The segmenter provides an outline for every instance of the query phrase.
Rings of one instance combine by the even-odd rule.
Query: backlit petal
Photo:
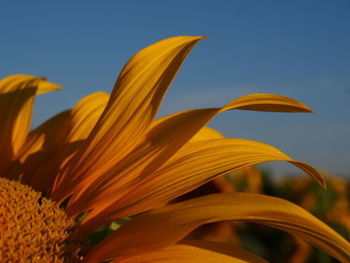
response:
[[[198,262],[215,263],[268,263],[267,261],[247,251],[224,244],[204,241],[190,240],[192,241],[186,241],[182,243],[169,246],[149,253],[128,257],[121,257],[114,260],[111,262],[120,263],[155,263],[159,262],[188,263]]]
[[[75,194],[71,197],[70,201],[66,209],[66,213],[72,217],[84,211],[95,209],[89,215],[91,218],[97,211],[102,209],[118,199],[130,187],[134,187],[137,182],[151,174],[155,170],[165,162],[182,146],[202,127],[217,113],[218,109],[204,109],[200,110],[194,110],[182,113],[165,120],[153,128],[147,135],[147,139],[128,156],[109,170],[92,182],[85,181],[77,183]]]
[[[37,94],[41,94],[62,89],[62,87],[61,86],[47,81],[46,78],[42,77],[37,77],[29,75],[21,74],[14,74],[16,75],[12,75],[0,80],[0,94],[10,92],[19,89],[24,88],[22,85],[22,87],[18,84],[25,82],[30,82],[36,79],[37,79],[41,80],[37,83],[35,83],[36,87],[36,90]]]
[[[142,183],[150,181],[154,182],[153,172],[164,163],[191,138],[194,136],[193,140],[202,140],[210,134],[211,138],[220,137],[219,133],[214,134],[214,130],[203,128],[214,116],[221,112],[234,109],[239,109],[248,105],[255,105],[257,109],[266,102],[275,107],[276,109],[280,107],[284,108],[287,102],[296,108],[301,108],[305,106],[301,103],[282,96],[267,94],[262,94],[263,101],[256,95],[250,95],[244,96],[228,104],[221,108],[214,108],[194,110],[187,111],[170,115],[153,122],[144,143],[109,170],[102,171],[100,168],[100,176],[89,180],[83,180],[75,184],[74,194],[69,203],[66,211],[70,216],[74,216],[80,213],[88,210],[92,210],[86,219],[81,230],[87,231],[88,227],[87,221],[96,221],[90,227],[96,226],[100,221],[92,218],[97,216],[106,220],[111,219],[104,214],[110,214],[110,211],[100,212],[109,206],[113,206],[114,211],[120,211],[122,206],[129,203],[124,200],[123,195],[131,196],[141,193],[133,189],[145,189],[137,186],[141,183],[148,186],[148,183]],[[288,157],[284,157],[271,160],[288,160],[314,177],[318,183],[324,186],[323,178],[311,167],[305,164],[295,161]],[[138,213],[150,208],[150,202],[142,208],[142,203],[148,202],[141,202],[136,206],[133,207],[133,212]],[[249,162],[245,165],[269,161],[272,159],[264,159],[253,162]],[[157,198],[153,205],[159,205],[159,199]],[[131,205],[129,211],[125,210],[124,213],[130,215]],[[162,185],[160,179],[157,184]],[[231,169],[239,168],[238,165]],[[206,182],[202,181],[198,186]],[[137,212],[136,207],[141,210]],[[216,174],[212,179],[220,174]],[[244,105],[241,101],[245,101]]]
[[[190,142],[192,142],[204,140],[217,139],[224,138],[224,136],[220,133],[214,129],[205,126],[201,129],[191,138]]]
[[[64,164],[67,158],[69,158],[79,149],[84,139],[86,139],[102,113],[106,105],[109,98],[109,94],[102,92],[96,92],[84,98],[77,103],[72,110],[66,111],[59,114],[50,119],[31,132],[30,132],[20,159],[24,163],[15,171],[11,171],[12,177],[15,172],[22,175],[22,182],[30,185],[37,190],[44,191],[51,187],[56,177],[59,170]]]
[[[298,101],[288,97],[272,94],[249,94],[251,95],[246,95],[239,98],[226,105],[226,107],[233,107],[237,109],[244,110],[266,111],[271,112],[313,112],[310,108],[304,104]]]
[[[69,185],[74,185],[80,182],[84,183],[93,181],[101,173],[101,169],[105,171],[109,169],[125,156],[139,143],[144,139],[145,132],[157,112],[160,104],[164,95],[184,60],[193,47],[202,37],[192,37],[184,36],[166,39],[150,46],[142,50],[130,59],[122,71],[116,83],[109,102],[100,119],[88,138],[86,142],[74,159],[63,173],[69,173],[59,190],[63,191]],[[59,200],[67,196],[67,191],[62,192],[58,192],[54,190],[52,196],[53,199]]]
[[[166,247],[175,243],[184,238],[187,234],[200,225],[208,223],[226,220],[234,220],[250,222],[262,224],[278,228],[291,233],[322,249],[342,262],[350,262],[350,246],[348,242],[333,230],[308,212],[300,207],[283,199],[258,194],[246,193],[226,193],[222,194],[214,194],[205,196],[157,209],[139,216],[131,220],[109,236],[99,244],[89,253],[88,257],[96,259],[103,259],[118,256],[124,256],[145,253]]]
[[[60,89],[60,86],[48,82],[43,78],[38,78],[26,75],[14,75],[0,80],[0,118],[1,122],[0,139],[1,150],[0,155],[0,172],[3,172],[8,169],[12,161],[14,161],[18,155],[26,139],[30,127],[34,98],[36,94]]]
[[[75,183],[75,193],[71,199],[67,209],[69,215],[74,216],[84,211],[94,209],[85,220],[90,220],[103,209],[113,203],[116,210],[125,203],[116,201],[129,190],[135,188],[144,177],[148,181],[154,171],[164,163],[192,137],[192,141],[206,139],[209,135],[212,138],[222,137],[220,134],[209,128],[203,128],[211,119],[221,112],[251,105],[257,110],[262,107],[267,103],[276,108],[285,109],[285,103],[290,107],[301,108],[306,107],[301,103],[288,98],[276,95],[266,94],[261,95],[263,99],[259,101],[259,96],[255,94],[239,98],[221,108],[215,108],[191,110],[170,115],[153,122],[144,143],[139,147],[128,155],[123,161],[116,164],[109,170],[105,170],[109,167],[106,164],[103,172],[100,168],[100,176],[89,180],[87,179]],[[322,179],[318,176],[316,176],[317,181],[324,185]],[[316,171],[312,170],[306,172],[319,175]],[[304,164],[299,163],[298,168]]]
[[[18,160],[16,164],[12,165],[8,173],[10,179],[19,180],[25,184],[29,184],[37,169],[38,169],[43,165],[53,165],[53,163],[47,163],[52,155],[65,144],[67,135],[68,135],[70,127],[70,121],[71,111],[65,111],[56,115],[45,122],[34,130],[29,133],[25,142],[18,156]],[[54,172],[53,173],[45,174],[43,181],[44,181],[46,177],[55,176]],[[35,185],[31,185],[36,189],[39,190]]]
[[[307,172],[320,183],[324,184],[323,178],[316,170],[306,164],[295,161],[277,149],[269,145],[253,141],[238,139],[216,139],[218,140],[199,141],[187,144],[178,152],[163,166],[151,175],[133,181],[133,184],[127,192],[119,191],[125,194],[117,200],[101,211],[98,209],[92,211],[83,223],[82,229],[86,228],[91,229],[97,225],[111,221],[115,219],[133,215],[161,205],[172,199],[192,190],[217,177],[236,169],[251,165],[269,161],[285,161],[293,163],[302,164]],[[116,188],[114,192],[118,192]],[[92,217],[96,214],[95,218]]]

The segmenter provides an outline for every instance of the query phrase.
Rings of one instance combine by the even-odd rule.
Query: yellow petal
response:
[[[43,77],[35,77],[30,75],[20,74],[16,74],[7,77],[1,80],[0,81],[0,94],[10,92],[15,90],[19,88],[21,88],[19,84],[25,82],[30,82],[39,79],[39,83],[34,83],[36,84],[37,94],[41,94],[62,89],[62,86],[49,82]]]
[[[76,104],[72,110],[71,126],[72,126],[68,137],[68,141],[71,142],[78,140],[86,139],[89,135],[91,131],[96,124],[107,104],[110,96],[106,93],[101,91],[102,92],[96,92],[92,94],[87,96],[81,100]]]
[[[60,90],[62,89],[62,86],[58,85],[57,84],[46,81],[46,79],[45,78],[41,78],[41,82],[40,80],[37,91],[37,94],[41,94],[53,91]]]
[[[268,263],[267,261],[247,251],[224,244],[222,244],[211,242],[195,240],[186,241],[181,244],[177,244],[166,247],[165,248],[148,253],[129,257],[121,257],[114,260],[111,262],[120,263],[143,263],[150,262],[155,263],[159,262],[188,263],[198,262],[215,263]],[[92,262],[91,260],[86,262]]]
[[[57,178],[57,175],[60,169],[76,152],[81,146],[82,141],[77,141],[69,143],[69,142],[61,144],[61,149],[57,149],[54,152],[53,149],[48,149],[33,153],[25,162],[21,167],[22,175],[22,182],[29,185],[38,191],[42,192],[46,192],[53,187],[54,182]]]
[[[71,111],[67,110],[58,114],[46,121],[38,127],[29,133],[26,141],[24,146],[21,151],[20,156],[20,161],[25,161],[28,156],[33,153],[44,149],[48,149],[53,148],[57,149],[64,143],[65,143],[71,127],[70,122],[71,115]]]
[[[70,121],[71,111],[65,111],[51,118],[34,130],[29,133],[24,144],[19,153],[17,165],[12,165],[8,173],[9,178],[15,180],[21,180],[22,183],[29,184],[37,169],[38,169],[43,165],[51,165],[51,163],[47,163],[49,158],[59,149],[65,144],[67,135],[68,135],[70,127]],[[44,179],[48,177],[54,177],[55,173],[49,173],[44,175]],[[39,190],[35,185],[31,185],[37,190]]]
[[[205,126],[201,129],[191,138],[190,142],[192,142],[204,140],[219,139],[224,138],[224,136],[220,133],[214,129]]]
[[[210,135],[213,138],[221,136],[212,130],[204,128],[200,131],[203,126],[219,113],[227,110],[238,109],[242,106],[242,101],[246,98],[244,106],[251,105],[263,105],[266,101],[275,107],[283,109],[286,104],[301,109],[303,104],[288,98],[276,95],[262,94],[262,100],[256,95],[248,95],[243,97],[228,104],[221,108],[214,108],[191,110],[170,115],[153,122],[144,143],[131,153],[122,161],[112,166],[113,161],[109,160],[112,165],[106,165],[98,171],[100,176],[88,176],[74,183],[75,189],[71,189],[71,193],[75,192],[69,203],[66,211],[69,215],[74,216],[84,211],[95,209],[86,219],[91,219],[103,209],[120,198],[130,188],[129,184],[133,189],[136,184],[134,180],[140,181],[144,177],[148,177],[192,137],[194,141],[204,139]],[[299,162],[293,163],[310,174],[314,174],[318,182],[324,185],[322,179],[314,169]],[[56,193],[58,197],[52,196],[57,200],[61,200],[69,195],[65,190],[67,187],[62,187],[64,194]],[[119,206],[124,203],[118,202]]]
[[[88,187],[101,177],[112,172],[119,177],[117,173],[123,168],[114,168],[120,165],[120,161],[125,164],[124,158],[130,159],[125,163],[132,163],[139,153],[138,149],[131,152],[137,144],[145,140],[146,132],[170,83],[185,57],[201,37],[177,37],[164,40],[141,51],[133,57],[125,67],[117,81],[114,91],[104,113],[84,145],[76,156],[61,173],[61,178],[66,178],[52,193],[51,198],[60,202],[74,191],[75,195],[71,201],[75,201]],[[263,94],[264,100],[270,104],[277,105],[285,103],[285,96],[281,102],[280,96]],[[241,100],[237,105],[231,103],[222,108],[213,109],[216,113],[241,107]],[[154,170],[163,163],[159,162],[156,166],[154,160],[151,165],[147,165],[147,171]],[[160,157],[164,160],[172,155],[170,151]],[[256,105],[258,101],[250,99],[248,103]],[[150,142],[147,141],[137,148],[142,148]],[[290,100],[289,104],[296,104],[300,106],[298,102]],[[84,199],[85,204],[92,203],[91,200]],[[70,189],[70,185],[75,185],[77,189]],[[214,116],[211,111],[208,121]],[[127,178],[134,177],[135,172]],[[167,147],[173,151],[174,147]],[[147,152],[153,153],[151,149]]]
[[[246,95],[239,98],[224,106],[228,108],[233,108],[243,110],[268,111],[269,112],[313,112],[310,108],[304,104],[296,100],[283,96],[272,94],[249,94],[251,95]]]
[[[204,109],[200,110],[193,110],[179,114],[163,121],[150,130],[144,143],[135,149],[131,154],[115,165],[112,169],[108,170],[92,181],[85,180],[75,183],[74,194],[71,198],[66,209],[66,213],[70,216],[74,216],[84,211],[93,209],[97,210],[90,213],[89,217],[93,216],[94,213],[118,199],[130,186],[134,186],[136,182],[149,175],[166,161],[198,131],[206,123],[217,113],[218,109]]]
[[[56,178],[57,173],[66,161],[66,159],[71,157],[81,146],[83,140],[87,138],[92,129],[101,115],[106,105],[109,98],[108,94],[104,92],[96,92],[84,98],[77,103],[72,110],[63,112],[55,116],[44,123],[30,133],[27,140],[21,156],[21,161],[25,163],[16,169],[16,171],[11,171],[12,177],[15,178],[14,173],[22,174],[22,182],[29,184],[35,189],[39,191],[45,191],[52,186],[54,179],[58,180],[61,178]]]
[[[157,112],[162,99],[164,95],[184,60],[193,47],[202,37],[192,37],[184,36],[166,39],[150,46],[142,50],[130,59],[122,71],[116,83],[109,102],[103,114],[84,145],[74,159],[63,173],[69,173],[66,180],[60,189],[64,189],[69,185],[75,185],[77,182],[86,181],[92,182],[100,172],[99,169],[105,170],[110,168],[129,153],[136,145],[144,139],[145,132]],[[52,197],[56,199],[63,198],[68,193],[58,193],[54,191]]]
[[[14,161],[19,153],[26,139],[30,127],[31,117],[35,95],[39,93],[56,90],[60,88],[59,86],[49,83],[43,78],[38,78],[26,75],[14,75],[0,80],[0,118],[1,122],[0,139],[0,144],[2,148],[0,155],[0,172],[6,171],[9,167],[12,161]]]
[[[311,176],[321,184],[324,184],[322,176],[314,169],[309,165],[295,161],[277,149],[269,145],[253,141],[238,139],[216,139],[218,140],[199,141],[187,144],[179,151],[166,163],[158,170],[153,173],[134,180],[128,190],[124,192],[120,189],[114,188],[115,199],[111,198],[109,200],[102,199],[100,207],[92,206],[88,209],[95,208],[87,217],[82,224],[82,229],[92,229],[100,224],[106,223],[115,219],[137,214],[152,208],[160,206],[168,201],[194,189],[218,176],[226,174],[232,170],[259,163],[270,161],[285,161],[298,164],[298,167],[302,167]],[[102,185],[97,187],[104,194],[104,190]],[[103,195],[96,190],[96,195]],[[93,196],[94,200],[98,200],[96,196]],[[113,203],[107,202],[114,199]],[[95,201],[94,205],[100,204]]]
[[[92,130],[101,116],[108,102],[109,98],[109,94],[102,92],[96,92],[84,98],[78,102],[72,110],[71,119],[70,118],[71,125],[67,139],[68,143],[81,141],[81,143],[77,149],[80,149],[85,141],[85,140],[90,134]],[[64,179],[64,173],[61,173],[56,179],[53,189],[56,189]],[[60,151],[60,157],[65,158],[72,148],[67,148],[67,153]],[[65,164],[68,160],[65,159],[63,163]],[[68,155],[70,159],[73,156]],[[63,168],[63,165],[59,166]]]
[[[116,256],[124,256],[145,253],[166,247],[175,243],[182,239],[190,232],[194,229],[203,224],[226,220],[232,220],[250,222],[262,224],[278,228],[291,233],[322,249],[326,252],[342,262],[350,262],[350,245],[346,240],[325,224],[300,207],[292,203],[282,199],[259,194],[245,193],[225,193],[223,194],[214,194],[205,196],[157,209],[134,218],[113,233],[100,243],[89,253],[88,257],[100,259],[105,258],[110,258]]]

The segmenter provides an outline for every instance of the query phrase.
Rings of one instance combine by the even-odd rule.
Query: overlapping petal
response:
[[[45,78],[39,78],[27,75],[14,75],[0,80],[0,118],[1,122],[0,139],[0,144],[2,147],[0,154],[0,172],[3,172],[7,170],[12,162],[16,159],[25,141],[30,128],[31,118],[34,100],[35,95],[60,89],[60,86],[47,82]]]
[[[74,184],[75,188],[70,191],[75,192],[68,205],[67,212],[70,215],[76,215],[82,212],[94,209],[89,215],[87,219],[91,219],[96,214],[100,214],[100,211],[111,205],[116,211],[123,203],[119,199],[128,192],[132,191],[139,183],[147,177],[146,181],[153,177],[152,173],[167,161],[178,150],[195,135],[208,137],[209,131],[200,130],[213,118],[219,113],[228,110],[238,109],[251,105],[256,110],[263,110],[267,109],[264,105],[269,105],[269,110],[281,111],[293,108],[297,111],[309,111],[307,106],[297,101],[282,96],[270,94],[263,94],[264,100],[260,100],[257,94],[244,96],[231,102],[221,108],[214,108],[191,110],[174,114],[153,122],[150,129],[147,133],[143,143],[121,161],[116,163],[110,170],[103,170],[99,170],[100,175],[93,178],[93,186],[91,181],[83,180]],[[214,135],[214,131],[210,131],[212,138],[219,136],[218,133]],[[323,184],[321,176],[317,175],[318,182]],[[313,175],[318,173],[315,171],[306,171]]]
[[[204,126],[193,136],[189,142],[191,143],[197,141],[205,140],[218,139],[224,138],[224,136],[220,133],[214,129],[210,128],[211,127]]]
[[[306,105],[298,101],[288,97],[278,95],[270,94],[251,94],[249,95],[243,96],[229,103],[226,107],[230,107],[231,106],[237,109],[246,110],[264,111],[275,112],[312,112],[312,110]]]
[[[55,84],[48,81],[43,77],[37,77],[29,75],[23,74],[15,74],[0,80],[0,94],[2,94],[15,91],[16,90],[25,89],[31,86],[36,88],[36,94],[42,94],[44,93],[62,89],[63,88],[59,85]]]
[[[133,57],[126,65],[119,77],[112,93],[111,98],[101,118],[77,155],[62,173],[62,178],[67,177],[63,182],[63,187],[56,186],[51,196],[56,200],[62,200],[73,192],[77,192],[77,189],[70,189],[67,185],[77,185],[79,193],[104,173],[108,173],[121,159],[125,157],[140,143],[145,139],[146,132],[157,111],[160,103],[168,87],[186,56],[192,48],[202,37],[176,37],[161,41],[142,50]],[[308,107],[299,102],[282,96],[268,94],[244,96],[218,110],[243,109],[248,106],[255,110],[288,111],[310,111]],[[58,188],[70,190],[59,193]]]
[[[145,132],[157,112],[162,99],[169,86],[186,57],[193,47],[202,37],[191,37],[186,36],[166,39],[148,47],[137,53],[126,65],[119,76],[112,93],[111,98],[107,106],[100,119],[75,158],[63,173],[68,174],[61,189],[68,188],[72,183],[85,185],[94,181],[101,172],[100,170],[108,170],[117,162],[127,155],[134,147],[144,139]],[[54,199],[59,200],[65,197],[69,192],[59,193],[56,187],[51,195]]]
[[[66,210],[69,215],[74,216],[82,212],[93,209],[95,210],[88,215],[90,217],[119,198],[139,181],[148,176],[166,161],[182,146],[202,127],[217,113],[218,109],[204,109],[200,110],[193,110],[179,114],[160,123],[147,134],[147,139],[122,160],[116,164],[109,170],[104,173],[101,173],[99,177],[95,179],[93,184],[89,183],[85,185],[81,183],[74,189],[78,190],[71,198]]]
[[[23,164],[11,168],[9,175],[15,180],[20,174],[22,182],[30,185],[37,190],[42,191],[47,191],[52,185],[55,179],[58,180],[56,177],[59,170],[65,163],[80,147],[84,139],[86,139],[102,113],[106,105],[109,98],[109,94],[102,92],[96,92],[82,99],[74,106],[72,110],[62,112],[53,117],[29,133],[28,137],[20,155],[20,160]]]
[[[350,245],[346,240],[329,227],[300,207],[282,199],[258,194],[246,193],[224,193],[204,196],[154,210],[139,216],[128,222],[109,236],[93,249],[88,255],[88,260],[100,260],[114,257],[135,255],[139,255],[167,247],[176,243],[185,237],[190,231],[203,224],[226,220],[234,220],[250,222],[262,224],[278,228],[291,233],[301,238],[322,249],[342,262],[350,262]]]
[[[127,257],[121,257],[114,260],[111,262],[120,263],[155,263],[159,262],[188,263],[198,262],[219,263],[268,263],[267,261],[247,251],[227,245],[212,242],[195,240],[187,241],[180,244],[175,244],[149,253]]]
[[[82,228],[91,230],[101,224],[115,219],[132,215],[160,206],[168,201],[194,189],[215,178],[236,169],[251,165],[269,161],[280,161],[295,162],[305,167],[308,173],[321,183],[323,183],[323,179],[319,173],[314,169],[306,164],[297,162],[277,149],[269,145],[253,141],[240,139],[217,139],[215,140],[199,141],[187,144],[179,151],[163,166],[151,175],[142,177],[137,177],[125,192],[121,190],[113,197],[119,197],[107,207],[105,203],[101,205],[102,209],[98,206],[92,211],[83,223]],[[107,192],[104,188],[102,193]],[[123,194],[121,198],[119,194]]]

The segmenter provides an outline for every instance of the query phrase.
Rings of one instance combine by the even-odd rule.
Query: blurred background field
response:
[[[323,189],[308,177],[302,174],[296,174],[283,177],[273,178],[268,169],[253,166],[241,169],[234,173],[229,174],[224,177],[218,178],[194,191],[183,196],[180,200],[211,193],[218,192],[224,192],[239,191],[257,193],[261,193],[286,199],[304,208],[319,218],[347,239],[349,239],[350,229],[350,209],[349,205],[350,195],[350,181],[342,177],[324,173],[327,183],[327,190]],[[206,225],[193,232],[190,236],[192,238],[200,238],[213,241],[224,242],[245,248],[267,259],[272,263],[286,262],[287,263],[328,263],[339,262],[326,254],[312,247],[303,241],[281,231],[267,227],[259,225],[236,222],[224,222],[220,223]]]

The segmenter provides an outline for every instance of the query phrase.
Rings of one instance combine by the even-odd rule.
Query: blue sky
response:
[[[142,48],[164,38],[180,35],[204,35],[209,37],[197,45],[184,64],[165,99],[160,112],[163,115],[190,108],[220,106],[239,96],[251,93],[274,93],[292,97],[305,103],[314,110],[316,114],[287,114],[235,111],[221,114],[209,125],[222,132],[225,136],[258,140],[277,147],[296,159],[338,174],[350,175],[350,102],[350,2],[346,0],[326,1],[266,1],[262,0],[234,1],[143,1],[3,1],[0,5],[0,26],[1,38],[0,61],[0,77],[18,73],[22,73],[45,76],[50,80],[64,86],[65,90],[40,96],[37,101],[33,123],[37,125],[57,112],[71,107],[82,97],[98,90],[110,91],[119,72],[129,57]],[[277,173],[298,171],[287,164],[269,164]]]

